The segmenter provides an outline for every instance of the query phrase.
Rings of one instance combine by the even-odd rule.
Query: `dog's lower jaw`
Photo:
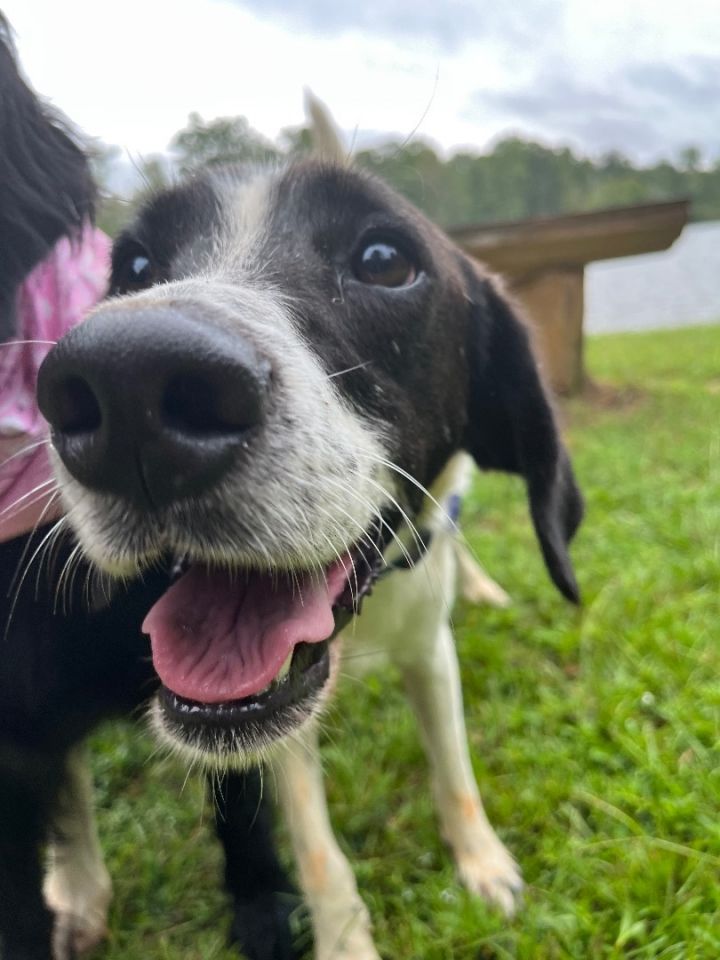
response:
[[[212,719],[207,724],[197,720],[190,724],[183,721],[183,713],[187,718],[198,717],[192,713],[193,705],[188,702],[184,703],[165,687],[153,698],[149,709],[148,718],[155,737],[172,752],[191,764],[198,763],[209,769],[244,769],[264,762],[278,745],[296,735],[321,715],[336,685],[340,661],[340,639],[332,639],[327,646],[327,670],[317,686],[298,702],[286,707],[276,715],[257,722],[250,721],[233,726],[229,719],[225,725],[218,721],[223,708],[230,719],[233,704],[221,705],[217,715],[208,714]]]

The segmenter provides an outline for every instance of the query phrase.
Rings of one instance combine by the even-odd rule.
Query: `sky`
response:
[[[31,82],[88,134],[120,147],[128,159],[163,151],[193,110],[205,118],[241,114],[257,129],[273,139],[283,127],[302,124],[302,89],[309,85],[329,106],[349,140],[365,145],[389,135],[405,137],[415,132],[447,151],[463,147],[483,151],[504,135],[519,134],[593,155],[619,149],[638,162],[677,158],[684,146],[699,145],[706,160],[720,159],[720,0],[423,0],[121,0],[0,0],[0,5],[14,27],[20,57]]]

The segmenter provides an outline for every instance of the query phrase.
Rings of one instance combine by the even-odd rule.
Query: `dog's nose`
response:
[[[263,420],[271,375],[270,364],[244,338],[207,325],[176,307],[131,308],[121,305],[106,307],[64,337],[50,353],[39,370],[38,405],[51,426],[54,446],[71,475],[89,488],[118,495],[145,508],[165,506],[173,501],[208,491],[226,475]]]

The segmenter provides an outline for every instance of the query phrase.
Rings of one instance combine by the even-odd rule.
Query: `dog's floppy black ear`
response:
[[[518,473],[524,477],[527,487],[531,515],[549,573],[562,594],[575,603],[579,603],[579,591],[567,547],[583,516],[583,503],[567,453],[562,443],[551,404],[537,367],[527,328],[492,280],[478,276],[468,263],[465,274],[471,285],[466,293],[471,310],[468,348],[471,381],[466,446],[480,467]]]

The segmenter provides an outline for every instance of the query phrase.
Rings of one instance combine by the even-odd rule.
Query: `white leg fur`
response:
[[[441,532],[436,535],[423,561],[412,571],[393,574],[375,590],[374,605],[368,604],[358,622],[355,637],[348,637],[346,651],[354,653],[365,644],[377,646],[380,638],[391,659],[401,671],[410,703],[416,715],[431,768],[433,791],[443,834],[452,850],[461,880],[469,889],[510,914],[522,885],[519,869],[489,824],[483,808],[469,756],[457,657],[449,620],[456,579],[456,543],[451,532]],[[362,655],[349,659],[343,668],[362,666]]]
[[[371,924],[367,910],[359,895],[351,867],[336,841],[329,819],[315,728],[311,724],[273,755],[271,762],[284,815],[289,828],[301,884],[312,918],[315,942],[315,960],[380,960],[370,933]]]
[[[443,837],[451,848],[461,881],[472,892],[478,894],[510,915],[514,912],[516,897],[522,889],[521,875],[515,862],[495,833],[486,816],[474,776],[468,751],[458,667],[453,637],[446,622],[437,629],[430,657],[401,665],[407,694],[416,715],[431,768],[432,786]]]
[[[67,777],[54,825],[58,837],[49,847],[49,868],[44,885],[44,893],[47,904],[56,913],[53,940],[54,960],[64,960],[91,949],[104,939],[107,933],[107,912],[111,896],[111,880],[103,860],[94,814],[93,784],[85,746],[81,745],[68,754]]]

